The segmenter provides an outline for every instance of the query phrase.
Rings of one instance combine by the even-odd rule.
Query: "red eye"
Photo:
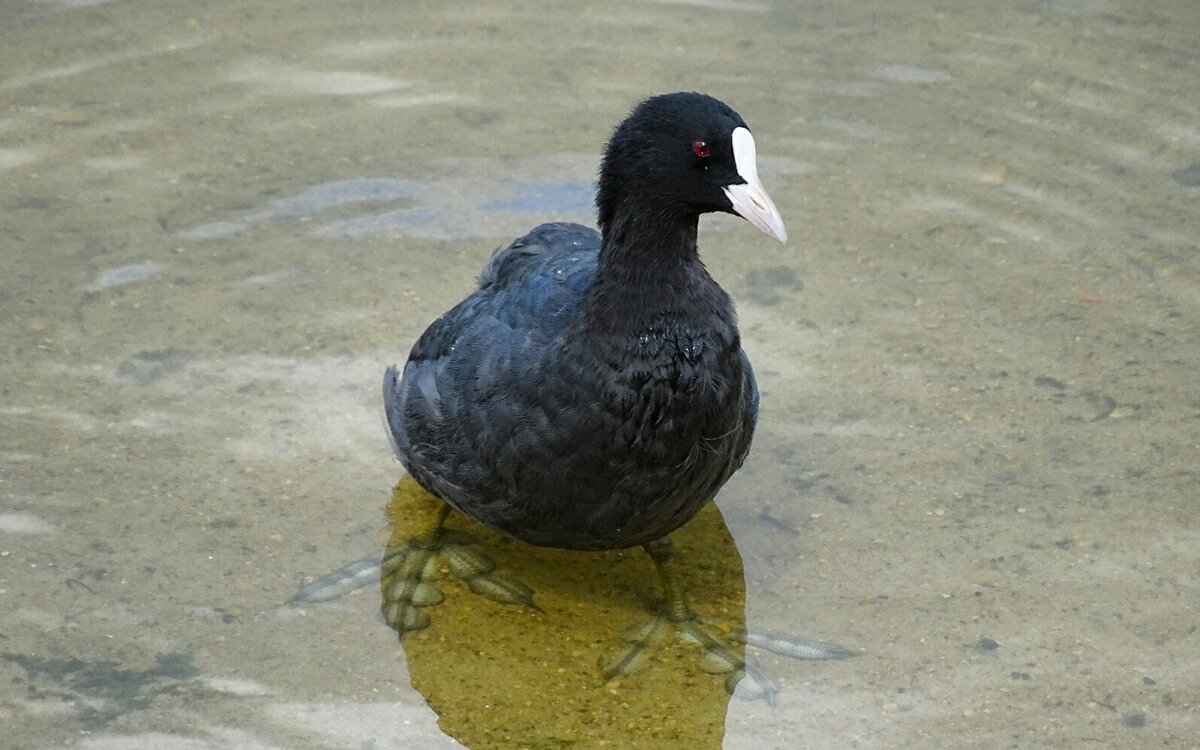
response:
[[[692,146],[694,153],[699,157],[706,158],[711,155],[711,149],[705,141],[700,140],[693,142]]]

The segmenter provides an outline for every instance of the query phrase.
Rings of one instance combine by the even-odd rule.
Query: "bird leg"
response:
[[[474,540],[468,535],[444,527],[452,509],[445,502],[431,497],[407,476],[397,487],[389,510],[411,514],[412,504],[407,496],[419,492],[436,501],[436,507],[420,532],[404,541],[398,540],[396,534],[389,540],[382,557],[379,576],[382,599],[381,611],[386,622],[403,639],[407,633],[427,627],[431,621],[424,609],[442,602],[444,595],[434,581],[443,567],[467,585],[472,592],[494,602],[527,606],[541,610],[533,601],[531,589],[521,581],[493,572],[495,565],[491,559],[473,546]]]
[[[686,643],[699,645],[704,651],[700,661],[700,669],[710,674],[725,675],[725,689],[731,694],[745,678],[742,687],[745,697],[773,703],[776,687],[745,653],[746,643],[797,659],[840,659],[852,654],[841,647],[812,640],[775,636],[766,637],[738,628],[722,627],[699,618],[691,608],[677,570],[670,540],[664,537],[642,546],[656,567],[663,593],[663,599],[658,616],[628,628],[622,637],[630,645],[613,659],[603,660],[604,683],[631,674],[644,666],[667,632],[674,631],[676,638]]]
[[[653,619],[635,624],[624,632],[623,638],[630,645],[614,658],[603,663],[605,683],[633,673],[644,666],[652,651],[662,646],[661,642],[667,633],[673,631],[678,640],[699,645],[705,652],[701,659],[701,669],[709,673],[726,675],[725,688],[731,693],[744,676],[750,675],[759,696],[771,700],[776,689],[762,674],[747,664],[744,654],[744,646],[698,618],[690,607],[673,558],[671,541],[666,537],[644,544],[643,548],[655,565],[664,597],[659,612]]]

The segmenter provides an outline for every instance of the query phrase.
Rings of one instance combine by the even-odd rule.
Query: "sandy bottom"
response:
[[[1200,212],[1199,4],[1064,0],[972,7],[946,2],[793,5],[765,0],[683,2],[339,5],[289,2],[180,4],[48,0],[0,4],[0,654],[0,716],[6,748],[205,749],[454,747],[431,704],[471,747],[1200,748]],[[300,585],[383,547],[391,531],[383,513],[400,474],[379,419],[378,380],[430,321],[465,294],[490,250],[544,220],[591,221],[589,189],[603,139],[640,96],[700,88],[732,103],[755,129],[762,175],[794,238],[781,248],[731,216],[704,220],[700,234],[705,263],[738,302],[743,335],[764,395],[752,458],[717,500],[725,522],[687,532],[730,536],[737,550],[680,542],[697,610],[760,631],[823,638],[857,652],[850,660],[804,663],[750,649],[778,691],[774,703],[726,696],[721,676],[695,672],[696,652],[676,647],[615,687],[595,688],[597,664],[656,596],[652,567],[636,551],[567,562],[498,540],[487,546],[502,568],[527,578],[543,612],[486,602],[450,580],[426,630],[400,641],[380,620],[377,584],[323,604],[285,604]]]

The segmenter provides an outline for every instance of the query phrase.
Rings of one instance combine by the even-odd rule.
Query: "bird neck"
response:
[[[586,322],[591,328],[610,332],[643,330],[665,317],[679,317],[696,308],[695,303],[711,293],[716,284],[707,272],[699,258],[697,243],[698,215],[682,216],[660,212],[644,211],[639,213],[616,212],[601,228],[602,238],[595,281],[589,291],[586,307]]]

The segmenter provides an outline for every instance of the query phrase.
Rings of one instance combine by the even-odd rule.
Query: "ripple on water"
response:
[[[84,159],[82,163],[86,166],[99,171],[112,172],[131,171],[145,166],[145,160],[137,156],[111,156],[109,157],[94,157]]]
[[[381,233],[396,232],[427,239],[452,240],[474,237],[505,236],[528,230],[530,223],[555,220],[586,223],[591,221],[594,192],[591,184],[583,182],[505,182],[447,180],[429,182],[431,190],[425,205],[352,218],[327,225],[317,230],[321,236],[336,236],[358,239]],[[512,196],[504,199],[492,199],[488,197],[508,193]]]
[[[486,211],[531,212],[590,212],[595,194],[593,186],[589,183],[581,182],[535,183],[515,183],[516,195],[511,198],[503,200],[495,200],[484,203],[481,208]]]
[[[313,186],[293,196],[275,201],[271,206],[250,213],[238,219],[211,222],[180,231],[175,235],[177,239],[188,241],[199,241],[225,238],[239,233],[260,222],[281,219],[294,218],[311,215],[327,209],[358,203],[383,202],[417,197],[426,193],[428,189],[426,184],[415,180],[392,178],[358,178],[331,182]]]
[[[683,5],[714,10],[738,12],[763,12],[768,7],[762,3],[751,0],[651,0],[659,4],[670,5]]]
[[[529,228],[504,218],[521,216],[520,222],[528,223],[527,213],[535,220],[564,220],[590,222],[593,210],[594,186],[585,181],[508,180],[504,181],[449,179],[424,181],[396,178],[359,178],[320,184],[238,218],[208,223],[180,231],[174,237],[187,241],[213,240],[235,235],[261,222],[312,216],[324,210],[342,206],[400,201],[409,205],[328,222],[314,230],[318,236],[356,239],[387,232],[397,232],[428,239],[458,239],[505,234]]]
[[[328,95],[366,95],[383,93],[410,87],[410,82],[358,71],[313,71],[269,60],[258,60],[241,64],[229,74],[228,81],[252,85],[262,92],[283,95],[305,94]]]
[[[40,0],[40,2],[46,5],[54,6],[65,9],[87,8],[102,5],[112,0]]]
[[[952,76],[944,72],[908,65],[887,65],[874,69],[873,74],[880,78],[897,83],[922,84],[930,84],[947,82],[952,80]]]
[[[901,142],[905,139],[884,129],[868,123],[846,121],[842,120],[824,119],[819,124],[823,128],[837,132],[857,140],[883,144],[892,144]]]
[[[279,200],[272,216],[283,217],[295,217],[309,214],[325,209],[353,203],[375,202],[418,197],[427,191],[426,184],[416,180],[392,178],[359,178],[325,183],[305,190],[295,196]]]
[[[854,98],[865,98],[877,96],[886,89],[886,85],[878,82],[831,82],[812,83],[811,89],[826,94]]]
[[[151,261],[122,266],[101,272],[92,283],[83,288],[84,293],[94,293],[115,287],[122,286],[147,280],[161,273],[166,268],[161,264]]]
[[[33,163],[41,159],[41,154],[32,149],[20,149],[0,148],[0,169],[13,169]]]
[[[48,523],[30,514],[24,513],[2,513],[0,517],[0,533],[34,534],[51,533],[55,531],[55,527]]]
[[[388,109],[397,109],[421,106],[428,106],[442,104],[457,104],[462,105],[475,104],[477,100],[451,92],[431,92],[420,94],[415,93],[409,94],[393,94],[376,97],[370,101],[370,105]]]

